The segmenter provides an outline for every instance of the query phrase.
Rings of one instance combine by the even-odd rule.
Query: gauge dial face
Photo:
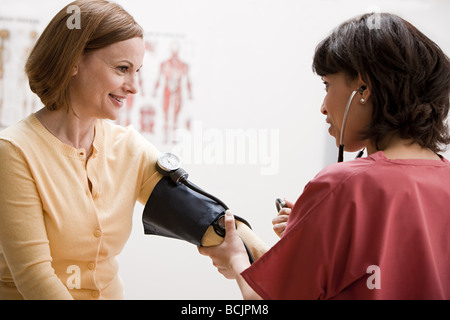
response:
[[[175,154],[169,153],[164,153],[159,156],[157,160],[157,165],[164,171],[169,172],[174,171],[179,169],[181,164],[179,159]]]

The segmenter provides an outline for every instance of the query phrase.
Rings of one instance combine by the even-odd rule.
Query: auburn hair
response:
[[[64,7],[51,21],[40,36],[28,58],[25,68],[31,90],[38,95],[44,106],[50,110],[56,110],[65,107],[70,107],[69,92],[68,88],[73,70],[80,56],[90,51],[103,48],[115,43],[137,37],[143,38],[143,30],[130,14],[119,5],[105,0],[77,0]],[[70,28],[67,22],[73,14],[68,8],[74,5],[79,9],[79,28]]]
[[[379,150],[383,149],[383,138],[392,134],[419,144],[436,152],[443,151],[450,142],[450,136],[447,120],[449,109],[450,87],[450,60],[436,44],[411,24],[398,16],[387,13],[376,13],[363,15],[345,22],[338,27],[316,47],[313,63],[313,70],[320,76],[342,72],[352,79],[358,76],[370,87],[373,110],[371,122],[362,134],[362,138],[371,140]]]

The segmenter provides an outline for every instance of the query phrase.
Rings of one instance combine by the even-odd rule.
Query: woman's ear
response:
[[[71,74],[72,77],[75,77],[78,73],[78,62],[73,68]]]
[[[71,72],[72,77],[74,77],[78,75],[79,69],[80,64],[83,63],[84,55],[82,54],[77,60],[76,64],[73,66],[72,73]]]

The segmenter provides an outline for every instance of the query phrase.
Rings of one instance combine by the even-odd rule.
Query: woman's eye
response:
[[[328,82],[324,81],[323,83],[325,86],[324,90],[325,88],[325,91],[329,91],[328,90],[329,85]]]
[[[128,66],[121,66],[117,67],[117,70],[121,72],[122,73],[124,73],[128,71]]]

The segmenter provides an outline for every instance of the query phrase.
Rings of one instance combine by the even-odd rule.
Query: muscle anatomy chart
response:
[[[171,130],[172,132],[177,129],[178,121],[178,117],[183,106],[182,87],[183,80],[186,80],[186,88],[190,99],[192,99],[191,84],[189,77],[189,65],[179,59],[179,46],[175,42],[172,47],[172,50],[170,58],[160,64],[160,72],[156,82],[154,95],[156,96],[157,91],[163,81],[163,96],[162,103],[164,115],[164,136],[166,141],[169,139]]]
[[[137,75],[137,81],[139,85],[139,93],[128,98],[127,103],[121,113],[117,123],[124,126],[132,125],[148,138],[160,145],[168,147],[176,143],[176,129],[190,130],[191,116],[191,107],[194,102],[190,63],[193,58],[193,47],[185,35],[162,33],[150,33],[145,36],[145,45],[146,53],[144,59],[144,66]]]

